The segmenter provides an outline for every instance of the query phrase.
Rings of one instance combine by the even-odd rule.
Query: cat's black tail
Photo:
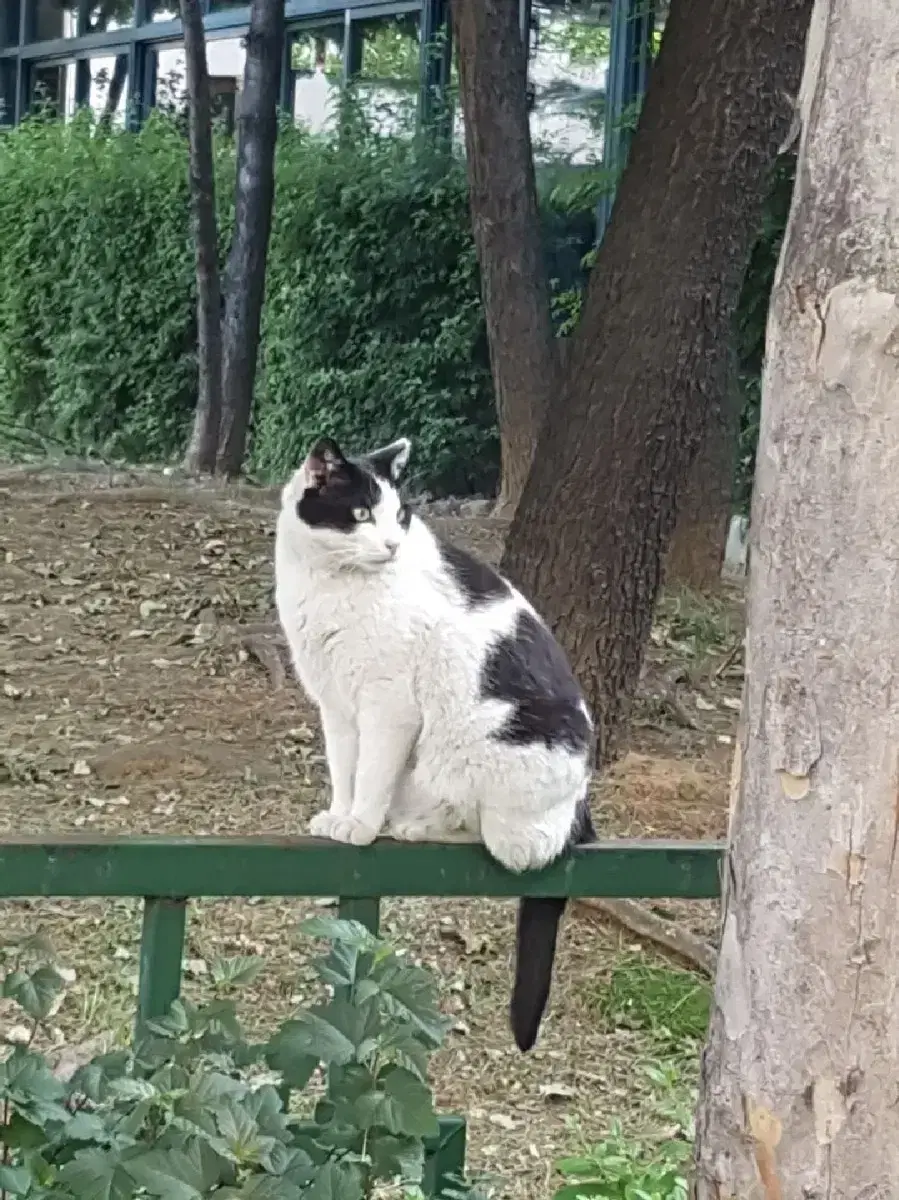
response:
[[[529,1051],[535,1044],[550,990],[559,924],[567,904],[566,898],[524,898],[520,901],[517,923],[515,976],[510,1009],[511,1026],[516,1044],[521,1051]],[[594,841],[595,835],[587,800],[582,800],[578,807],[569,842],[570,847]]]

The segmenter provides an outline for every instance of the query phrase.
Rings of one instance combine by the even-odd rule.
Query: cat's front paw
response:
[[[362,846],[371,844],[377,837],[379,831],[351,816],[337,814],[330,811],[326,811],[314,815],[309,824],[309,831],[312,836],[322,837],[352,845]]]

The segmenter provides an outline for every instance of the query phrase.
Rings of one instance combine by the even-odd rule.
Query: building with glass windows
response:
[[[0,124],[16,124],[38,104],[67,117],[87,105],[104,121],[138,126],[153,106],[184,106],[184,60],[177,6],[172,0],[0,0]],[[314,131],[326,130],[335,119],[335,98],[350,78],[372,118],[385,130],[400,127],[412,117],[425,115],[452,82],[451,38],[446,35],[450,0],[342,0],[286,0],[287,33],[281,75],[281,108]],[[645,91],[656,15],[655,0],[519,0],[521,27],[528,37],[532,132],[536,161],[563,160],[577,164],[614,162],[621,154],[621,116]],[[232,126],[239,107],[250,8],[239,0],[205,0],[207,53],[215,105],[226,124]],[[454,119],[456,137],[461,141],[461,117]]]

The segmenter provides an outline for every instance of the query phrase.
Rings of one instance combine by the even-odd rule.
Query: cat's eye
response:
[[[357,523],[369,522],[372,518],[372,511],[367,507],[357,507],[352,510],[352,516]]]

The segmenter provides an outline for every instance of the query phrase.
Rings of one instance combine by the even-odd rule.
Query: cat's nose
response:
[[[392,556],[394,557],[399,547],[399,543],[397,540],[389,539],[384,539],[384,544],[386,551]]]

